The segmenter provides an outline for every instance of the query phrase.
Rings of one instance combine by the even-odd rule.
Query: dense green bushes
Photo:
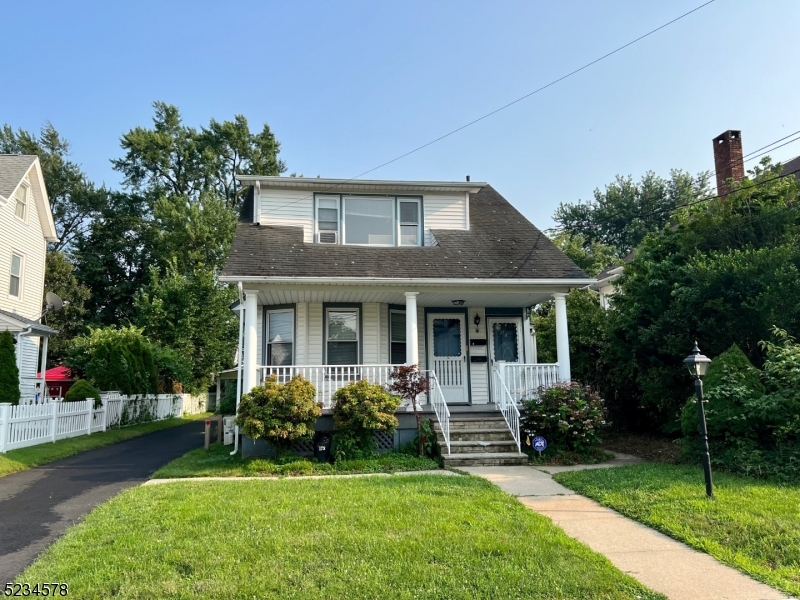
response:
[[[706,414],[712,461],[728,470],[794,480],[800,479],[800,345],[784,331],[775,328],[773,332],[775,340],[762,342],[766,355],[763,371],[756,370],[738,347],[734,346],[713,361],[705,379]],[[699,449],[697,401],[690,399],[682,411],[682,422],[687,458],[695,458]]]
[[[160,347],[150,342],[139,328],[129,326],[118,329],[114,327],[90,328],[88,334],[74,339],[65,361],[68,366],[102,390],[118,390],[127,395],[179,391],[177,383],[190,378],[191,371],[186,358],[173,350]]]
[[[241,398],[236,422],[242,430],[244,434],[252,439],[264,439],[275,449],[279,456],[287,453],[296,442],[310,440],[314,432],[314,426],[322,411],[316,402],[316,392],[314,386],[299,374],[286,383],[279,383],[275,375],[266,380],[262,386],[257,386]]]
[[[333,414],[335,430],[336,457],[356,458],[374,453],[374,431],[394,431],[398,425],[395,413],[401,402],[401,397],[392,395],[380,384],[373,384],[364,379],[349,384],[336,391],[333,399],[334,403]]]
[[[8,331],[3,331],[0,335],[0,403],[10,403],[16,405],[20,399],[19,376],[12,333]]]
[[[64,396],[64,402],[69,402],[84,401],[88,398],[94,399],[94,407],[96,408],[101,405],[101,400],[100,395],[97,389],[84,379],[77,379]]]
[[[548,450],[584,453],[589,452],[598,446],[601,440],[599,434],[607,426],[606,409],[600,395],[589,387],[574,381],[570,383],[559,384],[551,388],[540,390],[537,398],[525,402],[521,428],[531,436],[542,436],[548,441]]]

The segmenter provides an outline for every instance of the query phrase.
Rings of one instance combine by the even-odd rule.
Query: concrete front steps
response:
[[[504,418],[496,412],[486,414],[452,413],[450,419],[450,454],[448,455],[439,423],[435,419],[433,424],[442,454],[445,467],[493,466],[523,465],[530,463],[527,455],[519,452]]]

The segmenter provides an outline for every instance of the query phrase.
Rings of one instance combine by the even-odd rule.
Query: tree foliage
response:
[[[0,130],[0,153],[11,154],[27,154],[39,156],[40,164],[52,210],[59,241],[50,244],[51,250],[64,250],[70,248],[78,237],[85,232],[92,214],[102,205],[106,191],[97,188],[90,182],[77,163],[69,161],[70,149],[69,142],[62,138],[50,122],[45,122],[38,135],[20,129],[15,132],[7,123]]]
[[[668,180],[648,171],[637,184],[631,176],[619,176],[602,190],[596,188],[592,202],[560,203],[553,217],[557,224],[556,232],[579,236],[585,249],[589,250],[597,243],[614,249],[618,258],[622,258],[633,250],[650,232],[659,230],[670,221],[672,210],[709,195],[709,173],[702,173],[695,177],[683,171],[673,169]]]
[[[756,366],[761,366],[765,357],[757,342],[768,338],[774,325],[796,336],[800,329],[800,246],[800,184],[792,177],[780,177],[780,168],[767,160],[723,200],[715,200],[676,213],[675,224],[647,236],[626,268],[610,314],[609,345],[613,362],[624,364],[629,376],[625,409],[650,426],[677,424],[689,383],[680,363],[697,339],[706,355],[717,356],[735,343]]]
[[[419,412],[419,396],[428,393],[430,389],[430,382],[420,370],[416,364],[407,366],[398,366],[394,368],[390,375],[391,382],[389,386],[390,391],[400,396],[403,401],[409,402],[413,410],[417,424],[418,452],[419,456],[423,456],[426,443],[426,435],[423,430],[422,418]]]
[[[10,331],[0,332],[0,403],[10,403],[14,405],[18,404],[20,399],[19,374],[16,358],[13,335]]]
[[[61,310],[47,313],[45,317],[47,325],[57,330],[58,334],[50,337],[48,349],[48,364],[60,364],[66,353],[71,339],[85,332],[85,322],[87,311],[84,304],[90,297],[90,290],[78,281],[73,264],[62,251],[52,250],[46,254],[45,285],[45,292],[52,292],[58,295],[65,303]]]
[[[87,381],[83,379],[77,379],[70,387],[63,399],[66,402],[73,402],[84,401],[90,398],[94,400],[94,407],[97,408],[101,403],[99,391]]]
[[[230,208],[235,209],[241,200],[243,191],[234,178],[238,174],[278,175],[286,170],[284,162],[277,157],[281,146],[266,123],[260,133],[252,133],[244,116],[237,114],[231,122],[211,120],[208,126],[198,129],[185,125],[177,107],[161,102],[154,102],[153,128],[136,127],[121,137],[120,143],[125,153],[124,157],[112,161],[113,167],[122,174],[124,184],[135,192],[155,198],[168,197],[183,197],[194,203],[205,193],[212,192],[225,201]]]

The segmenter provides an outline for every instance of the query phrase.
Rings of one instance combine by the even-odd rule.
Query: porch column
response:
[[[416,365],[422,370],[422,366],[419,363],[418,341],[417,318],[417,298],[418,292],[405,292],[406,304],[406,365]]]
[[[559,366],[559,379],[562,381],[571,381],[569,346],[566,300],[566,293],[555,293],[553,296],[555,300],[556,334],[557,358]]]
[[[257,384],[257,313],[258,309],[257,298],[257,291],[253,290],[245,290],[244,339],[243,347],[244,349],[243,364],[243,383],[242,394],[247,393],[253,389]]]

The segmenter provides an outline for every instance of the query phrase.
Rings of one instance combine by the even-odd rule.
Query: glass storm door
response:
[[[508,363],[521,363],[523,354],[521,333],[522,325],[521,320],[517,318],[489,318],[487,322],[489,333],[489,353],[492,367],[496,369],[497,361],[504,361]]]
[[[428,319],[429,348],[431,353],[429,365],[434,370],[446,402],[451,403],[469,403],[467,383],[466,340],[465,316],[461,314],[429,314]]]

